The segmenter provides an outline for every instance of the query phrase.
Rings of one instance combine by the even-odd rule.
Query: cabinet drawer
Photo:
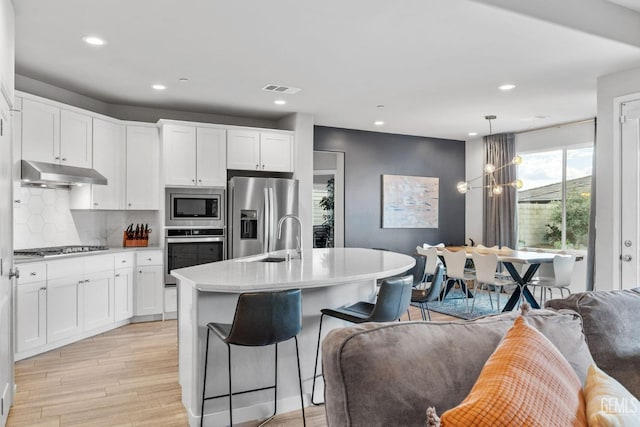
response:
[[[136,266],[155,265],[163,265],[163,258],[162,251],[142,251],[137,253],[136,254]]]
[[[114,267],[114,255],[96,255],[84,258],[84,274],[90,274],[98,272],[113,271]]]
[[[17,282],[19,285],[24,284],[31,283],[39,281],[45,281],[47,277],[46,276],[46,263],[33,263],[29,264],[21,264],[17,266],[20,272],[20,277]]]
[[[83,262],[82,258],[77,258],[73,259],[47,262],[47,279],[49,280],[63,278],[71,276],[82,276],[83,272]]]
[[[115,269],[131,267],[133,266],[134,258],[134,254],[132,253],[120,253],[115,255]]]

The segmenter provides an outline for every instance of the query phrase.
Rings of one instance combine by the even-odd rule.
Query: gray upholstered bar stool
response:
[[[358,324],[368,322],[388,322],[398,320],[408,310],[411,298],[413,281],[413,276],[409,275],[400,278],[386,279],[381,284],[375,304],[362,301],[346,307],[334,309],[322,309],[321,313],[317,347],[314,369],[314,373],[312,387],[312,396],[311,400],[314,405],[319,405],[323,402],[315,402],[315,385],[317,376],[317,369],[321,336],[322,324],[324,316],[328,316]]]
[[[204,419],[204,404],[206,400],[228,397],[230,425],[233,425],[232,406],[232,396],[252,392],[270,389],[274,388],[274,413],[267,420],[272,418],[277,412],[277,381],[278,343],[294,338],[295,344],[303,423],[306,427],[297,336],[302,327],[301,290],[287,290],[286,291],[245,293],[239,296],[232,324],[208,323],[207,328],[206,353],[205,360],[201,414],[201,427]],[[249,346],[253,347],[275,345],[275,375],[274,385],[260,388],[236,392],[232,392],[231,361],[231,344],[239,346]],[[210,397],[206,397],[206,380],[209,344],[209,337],[212,333],[227,345],[228,355],[229,393]]]

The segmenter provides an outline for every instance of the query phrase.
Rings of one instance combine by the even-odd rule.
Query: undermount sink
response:
[[[261,262],[275,263],[284,262],[286,259],[282,257],[265,257],[267,258],[263,258],[256,261]]]

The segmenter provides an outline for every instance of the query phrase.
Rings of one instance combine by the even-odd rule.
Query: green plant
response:
[[[323,214],[323,218],[325,221],[323,225],[331,231],[334,226],[334,178],[330,178],[327,183],[327,196],[322,197],[319,203],[320,207],[327,212]]]
[[[590,196],[573,191],[568,194],[565,202],[566,210],[566,240],[567,246],[577,248],[586,245],[588,236],[590,213]],[[561,230],[562,222],[562,204],[557,200],[553,205],[550,223],[544,225],[548,228],[544,235],[547,240],[553,247],[560,248],[562,243],[562,234]]]

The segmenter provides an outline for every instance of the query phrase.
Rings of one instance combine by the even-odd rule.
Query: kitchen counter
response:
[[[48,262],[71,258],[99,255],[106,255],[127,252],[135,252],[147,250],[161,250],[162,248],[158,246],[150,246],[146,247],[112,247],[107,250],[103,250],[87,252],[81,252],[44,257],[36,256],[28,256],[18,255],[14,256],[14,264],[17,265],[36,262]]]
[[[298,334],[304,397],[309,405],[321,308],[335,308],[363,300],[376,301],[376,279],[402,274],[414,265],[414,259],[406,255],[385,251],[357,248],[339,248],[335,249],[314,249],[304,252],[302,258],[281,262],[261,262],[266,258],[286,258],[287,250],[173,270],[172,275],[178,279],[179,380],[182,388],[182,401],[186,409],[191,427],[199,425],[200,421],[206,328],[208,322],[232,323],[239,294],[245,292],[293,289],[302,289],[303,330]],[[273,349],[232,346],[233,362],[233,389],[238,391],[273,384]],[[292,341],[280,345],[278,356],[278,412],[288,412],[299,408],[299,396],[294,346]],[[207,381],[207,395],[225,394],[229,388],[226,378],[227,360],[226,345],[219,340],[211,339],[209,347],[209,359]],[[234,396],[234,419],[238,422],[266,418],[273,409],[272,391]],[[228,424],[228,400],[224,398],[206,401],[204,425],[212,426]],[[346,325],[342,320],[328,318],[323,323],[323,335],[333,328]],[[316,395],[323,396],[321,378],[316,385]]]

